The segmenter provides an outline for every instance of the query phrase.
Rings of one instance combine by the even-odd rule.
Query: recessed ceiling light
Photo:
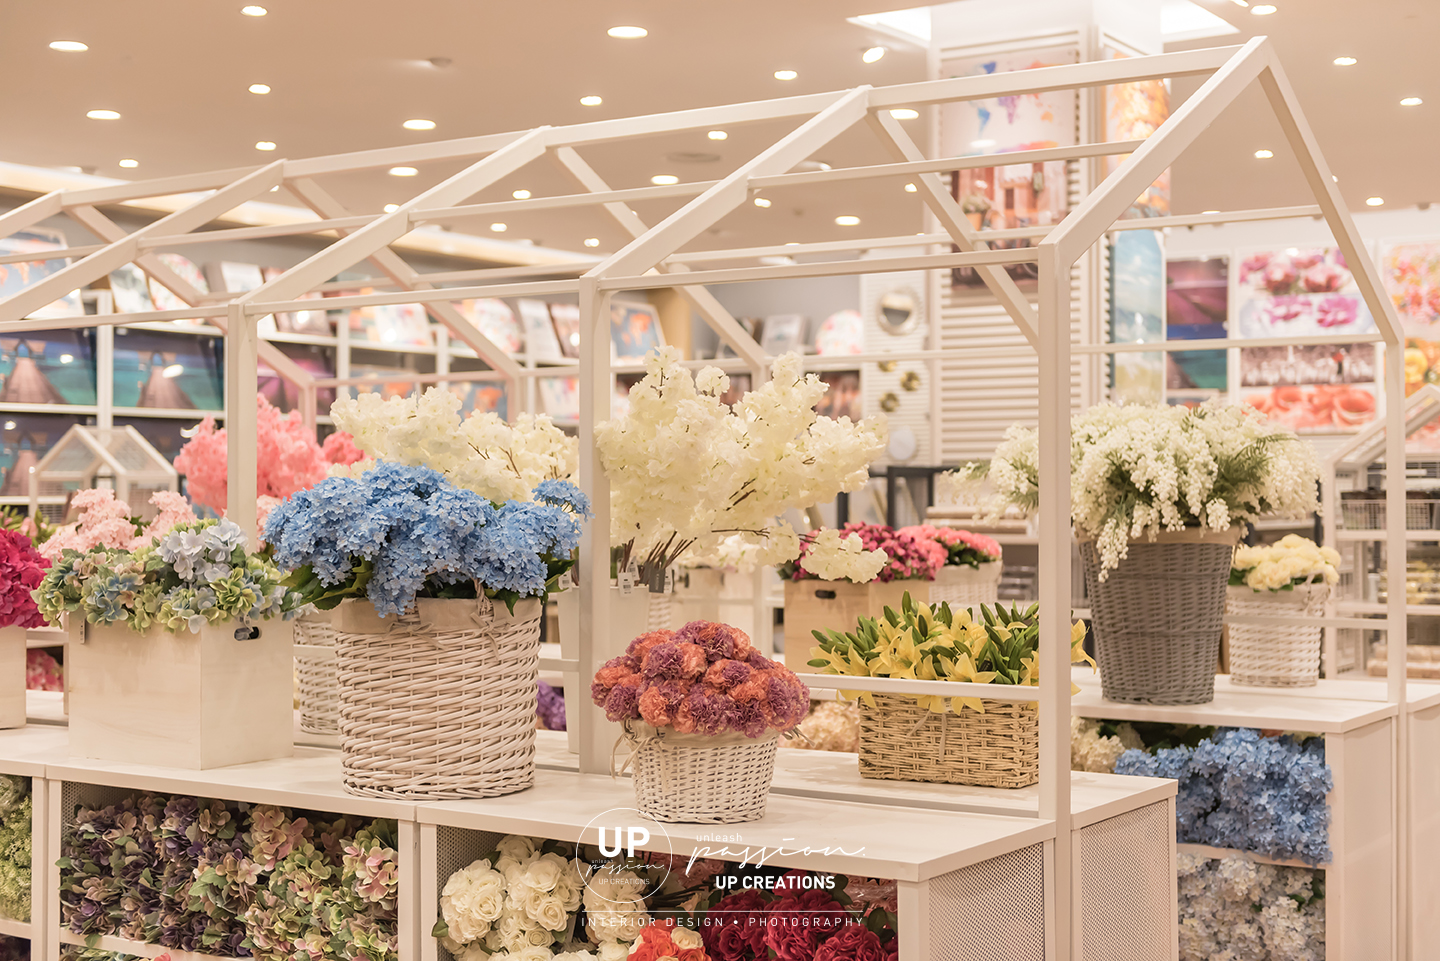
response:
[[[123,168],[135,168],[139,165],[137,160],[128,158],[126,159],[122,159],[118,161],[118,165]]]
[[[255,144],[255,149],[263,151],[274,151],[277,147],[276,142],[267,141],[260,141]]]
[[[628,39],[637,39],[646,37],[649,33],[645,28],[636,26],[616,26],[608,29],[607,33],[611,38]]]
[[[583,241],[584,246],[592,248],[598,247],[600,242],[598,238],[588,238]]]
[[[726,131],[720,130],[710,130],[707,134],[708,139],[715,141],[722,141],[727,139],[728,135]]]
[[[1243,7],[1248,7],[1249,5],[1248,0],[1231,0],[1237,5]]]
[[[911,108],[896,108],[889,111],[892,118],[903,120],[915,119],[919,117],[918,111]]]
[[[795,80],[799,75],[795,70],[786,69],[775,71],[773,75],[775,79],[785,81]]]
[[[1406,97],[1399,102],[1403,106],[1417,106],[1422,104],[1423,102],[1422,98],[1418,97]]]
[[[436,125],[435,121],[424,119],[410,119],[403,122],[402,126],[407,130],[424,131],[435,129]]]
[[[1277,7],[1270,4],[1260,4],[1252,7],[1250,12],[1254,15],[1261,16],[1271,15],[1277,12]]]
[[[1332,182],[1338,183],[1338,176],[1332,174]]]
[[[877,62],[885,56],[887,49],[883,46],[875,46],[865,50],[862,55],[862,61],[867,64]]]
[[[859,225],[861,219],[857,216],[849,215],[842,215],[836,217],[834,221],[837,225],[846,226],[854,226]]]
[[[120,119],[120,114],[116,111],[108,109],[95,109],[87,112],[86,116],[91,119],[102,120],[113,120]]]
[[[15,430],[17,427],[17,423],[12,420],[7,420],[4,424],[4,430]]]
[[[268,11],[265,7],[257,5],[245,5],[241,10],[242,15],[253,17],[262,17],[267,15]]]
[[[916,183],[906,183],[904,187],[904,191],[913,193],[918,191]]]
[[[795,242],[787,242],[783,245],[788,246],[796,246],[800,245],[800,242]]]
[[[1365,201],[1368,206],[1376,207],[1384,204],[1384,199],[1380,197],[1370,197]]]
[[[1334,58],[1333,63],[1340,66],[1346,66],[1355,65],[1357,61],[1356,57],[1346,56]]]
[[[531,192],[526,189],[519,189],[512,192],[512,198],[519,200],[529,199],[531,196]]]
[[[579,100],[581,104],[587,106],[598,106],[603,102],[601,97],[592,95],[583,97]]]
[[[271,87],[268,85],[259,83],[249,85],[248,90],[251,94],[264,95],[271,92]]]
[[[1261,149],[1254,152],[1254,157],[1257,159],[1270,159],[1274,156],[1273,151],[1266,149]]]
[[[399,205],[397,204],[392,203],[384,205],[384,212],[389,213],[393,213],[399,209]]]
[[[404,177],[416,176],[418,172],[417,168],[406,166],[397,166],[389,169],[388,173],[393,176]]]
[[[493,232],[505,232],[508,228],[507,224],[500,222],[497,222],[490,224],[490,230]]]
[[[673,185],[679,182],[678,176],[672,175],[663,175],[658,175],[652,176],[651,180],[652,184],[659,185]]]
[[[1221,212],[1218,210],[1206,210],[1202,211],[1202,215],[1211,215],[1218,214]]]
[[[88,50],[88,45],[82,42],[69,40],[57,40],[49,43],[50,49],[63,52],[83,52]]]
[[[773,204],[769,199],[762,197],[755,197],[753,201],[755,206],[763,208],[768,208]]]

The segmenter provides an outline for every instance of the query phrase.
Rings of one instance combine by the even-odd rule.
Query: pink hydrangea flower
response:
[[[342,431],[337,431],[326,438],[322,446],[322,452],[325,459],[329,464],[347,466],[363,459],[365,455],[354,443],[353,438],[350,434]]]
[[[283,499],[298,491],[308,489],[326,477],[329,464],[313,434],[304,424],[297,412],[282,414],[263,397],[257,395],[257,494]],[[181,449],[175,460],[175,468],[186,476],[188,491],[193,502],[222,513],[227,504],[228,466],[227,432],[225,428],[216,428],[213,419],[207,417],[200,424],[195,435]]]

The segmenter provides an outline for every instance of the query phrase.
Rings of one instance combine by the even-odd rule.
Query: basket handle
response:
[[[837,598],[837,591],[826,589],[818,589],[814,592],[816,598],[829,600]]]

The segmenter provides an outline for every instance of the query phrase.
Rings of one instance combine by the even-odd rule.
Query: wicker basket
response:
[[[300,727],[303,732],[325,735],[338,735],[339,693],[336,675],[335,633],[331,623],[331,612],[314,612],[295,619],[294,657],[298,682]]]
[[[1233,623],[1228,625],[1229,663],[1232,684],[1271,687],[1316,686],[1319,674],[1322,628],[1318,626],[1256,625]],[[1227,614],[1240,616],[1295,617],[1318,617],[1323,615],[1330,592],[1329,585],[1321,583],[1296,587],[1290,591],[1256,591],[1244,586],[1230,586],[1227,595]]]
[[[1084,540],[1079,544],[1091,608],[1096,654],[1105,699],[1121,702],[1156,704],[1197,704],[1213,700],[1230,567],[1239,530],[1216,532],[1198,529],[1161,533],[1154,542],[1143,539],[1130,542],[1127,557],[1100,582],[1100,557],[1094,541]]]
[[[964,565],[947,565],[941,568],[929,589],[929,604],[948,603],[952,609],[968,608],[973,610],[982,604],[993,605],[997,603],[1002,564],[995,560],[974,568]]]
[[[632,752],[626,766],[632,766],[637,808],[647,818],[664,822],[728,824],[758,820],[764,816],[775,763],[778,733],[752,739],[736,733],[713,737],[656,729],[638,721],[626,725],[626,736]]]
[[[859,771],[866,778],[960,784],[1021,789],[1038,781],[1039,734],[1037,705],[983,699],[984,714],[967,709],[939,714],[920,708],[913,698],[900,695],[874,694],[875,708],[860,700]]]
[[[487,798],[528,789],[534,782],[535,726],[541,605],[537,598],[517,602],[513,614],[488,600],[421,599],[414,613],[380,619],[368,601],[345,600],[334,618],[340,703],[339,725],[344,787],[349,793],[367,796],[415,799]]]

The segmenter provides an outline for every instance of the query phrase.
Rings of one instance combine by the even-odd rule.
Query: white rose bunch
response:
[[[868,465],[883,451],[887,434],[884,421],[875,417],[858,423],[816,416],[814,407],[828,388],[816,375],[802,373],[800,356],[790,353],[775,360],[771,379],[730,407],[720,401],[730,382],[718,369],[706,368],[693,377],[674,348],[664,348],[646,358],[647,376],[630,390],[630,409],[624,416],[596,424],[596,441],[611,488],[612,541],[626,545],[626,560],[634,558],[645,577],[649,568],[669,566],[688,551],[701,556],[715,555],[727,537],[735,536],[756,549],[751,557],[731,544],[725,550],[755,564],[776,564],[795,558],[799,551],[799,535],[777,517],[790,509],[803,509],[861,488],[868,480]]]
[[[584,887],[583,901],[587,916],[587,933],[591,941],[599,945],[602,961],[605,957],[605,947],[608,942],[634,942],[650,921],[642,895],[643,881],[632,871],[609,867],[593,872]]]
[[[548,416],[521,414],[509,425],[492,411],[460,419],[461,399],[450,391],[431,386],[423,394],[383,399],[376,392],[336,399],[330,413],[338,429],[349,432],[368,459],[331,475],[357,476],[377,460],[413,466],[426,466],[441,472],[452,483],[471,490],[498,504],[510,500],[529,501],[533,488],[542,480],[570,478],[575,472],[578,459],[578,441],[556,428]]]
[[[1100,722],[1090,719],[1072,717],[1071,750],[1072,770],[1096,773],[1114,773],[1116,761],[1128,749],[1144,749],[1143,741],[1130,723],[1118,723],[1115,735],[1104,735],[1100,733]]]
[[[583,883],[578,865],[553,852],[543,852],[532,839],[509,835],[499,842],[496,853],[457,871],[446,882],[439,900],[444,928],[442,943],[459,961],[483,961],[505,959],[516,961],[551,961],[553,946],[569,939],[572,915],[580,908]]]
[[[1339,579],[1338,566],[1341,556],[1332,548],[1318,546],[1314,541],[1291,533],[1272,545],[1238,547],[1232,562],[1231,584],[1237,586],[1241,583],[1256,591],[1277,591],[1307,583],[1337,584]]]

